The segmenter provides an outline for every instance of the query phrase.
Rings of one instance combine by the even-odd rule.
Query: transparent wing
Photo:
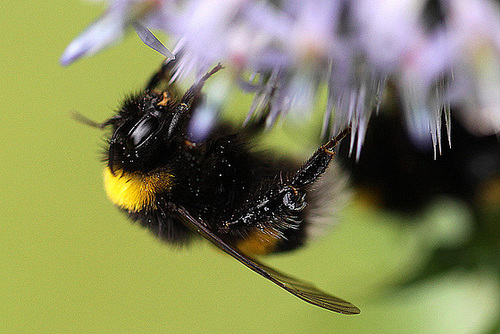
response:
[[[214,244],[219,248],[236,259],[249,268],[301,299],[307,302],[332,311],[344,314],[359,314],[360,310],[355,306],[348,302],[339,298],[330,295],[318,289],[311,284],[289,276],[279,272],[250,258],[226,243],[206,227],[202,221],[194,217],[182,207],[178,206],[173,208],[187,226],[196,231]]]

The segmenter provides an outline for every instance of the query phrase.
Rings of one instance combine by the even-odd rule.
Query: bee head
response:
[[[175,151],[177,146],[177,138],[182,137],[176,130],[179,124],[178,110],[183,105],[176,105],[172,100],[167,92],[160,94],[146,92],[142,94],[129,98],[124,102],[118,115],[107,121],[113,128],[113,133],[109,141],[109,147],[106,159],[111,173],[118,169],[128,172],[148,172],[166,163]]]

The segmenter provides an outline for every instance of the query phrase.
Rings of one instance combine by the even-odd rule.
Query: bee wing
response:
[[[359,314],[360,310],[355,306],[348,302],[339,298],[330,295],[318,289],[313,285],[279,272],[250,258],[226,243],[216,235],[201,221],[194,217],[182,207],[178,206],[175,210],[186,225],[196,231],[226,253],[230,255],[252,270],[301,299],[312,304],[332,311],[344,314]]]

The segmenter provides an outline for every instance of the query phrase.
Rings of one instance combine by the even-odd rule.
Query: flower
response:
[[[409,132],[415,143],[422,146],[432,142],[435,150],[441,150],[442,124],[443,117],[449,135],[451,106],[472,132],[486,135],[500,132],[500,11],[498,3],[490,0],[377,0],[306,0],[299,2],[291,0],[273,1],[241,0],[110,0],[108,11],[68,46],[60,61],[66,65],[84,55],[90,55],[119,40],[129,26],[133,26],[146,44],[169,58],[174,57],[147,28],[162,30],[175,40],[174,54],[181,56],[176,63],[174,79],[182,79],[192,72],[200,76],[216,63],[222,63],[234,73],[228,80],[238,84],[242,90],[254,92],[254,101],[248,116],[262,113],[269,106],[268,125],[273,124],[280,114],[303,118],[309,114],[322,87],[327,87],[327,102],[323,130],[330,129],[333,134],[350,123],[353,128],[351,147],[356,143],[358,157],[371,114],[378,111],[387,81],[395,87],[394,94],[401,97]],[[225,100],[220,92],[204,110],[193,130],[202,136],[215,120],[216,104]],[[229,91],[225,85],[221,92]]]

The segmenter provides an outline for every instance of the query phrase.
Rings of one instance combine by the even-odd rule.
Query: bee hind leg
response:
[[[247,205],[237,210],[232,215],[229,220],[223,221],[219,228],[219,233],[230,233],[234,231],[245,231],[249,233],[256,228],[262,231],[270,231],[278,237],[284,237],[287,230],[299,229],[302,222],[302,212],[307,205],[306,198],[308,186],[316,181],[327,169],[334,155],[333,149],[351,130],[347,128],[334,138],[322,146],[296,171],[288,175],[279,174],[273,181],[262,186],[256,194],[252,195],[253,200],[247,201]]]
[[[346,135],[350,133],[350,128],[348,127],[342,131],[335,137],[330,140],[325,144],[319,147],[317,151],[293,174],[290,181],[290,185],[296,188],[301,188],[316,181],[325,171],[329,165],[335,153],[333,150]]]

